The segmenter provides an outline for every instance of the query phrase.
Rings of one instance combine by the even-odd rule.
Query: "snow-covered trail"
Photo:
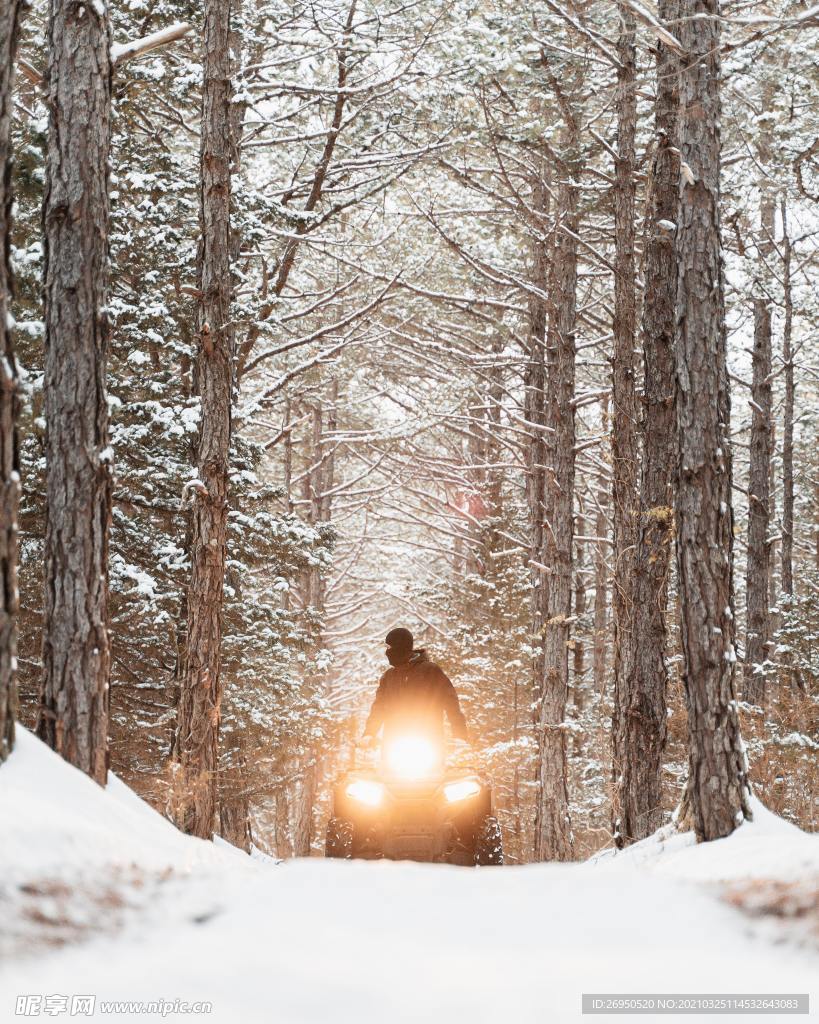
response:
[[[810,992],[819,976],[819,954],[795,940],[775,943],[772,922],[755,922],[719,898],[717,880],[756,877],[789,879],[819,875],[819,838],[806,835],[761,810],[758,821],[719,843],[697,848],[683,835],[665,845],[646,843],[632,854],[585,864],[471,870],[427,865],[300,860],[278,865],[182,836],[117,781],[103,792],[23,732],[18,749],[0,772],[0,820],[5,825],[0,854],[0,921],[13,909],[21,916],[15,934],[0,941],[0,1021],[11,1020],[19,994],[94,994],[100,1000],[208,1000],[214,1007],[204,1019],[227,1024],[258,1022],[548,1022],[579,1021],[581,992]],[[62,922],[81,917],[81,940],[48,952],[30,945],[62,926],[42,924],[32,906]],[[159,1019],[134,1012],[104,1015],[113,1020]]]

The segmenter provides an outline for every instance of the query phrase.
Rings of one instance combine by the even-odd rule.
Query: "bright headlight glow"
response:
[[[409,780],[423,779],[435,773],[439,765],[439,756],[434,744],[423,737],[406,736],[395,739],[387,747],[385,759],[390,774]]]
[[[444,793],[448,802],[457,802],[478,794],[481,788],[478,782],[472,779],[464,779],[449,784],[444,787]]]
[[[382,802],[384,793],[384,786],[377,782],[360,779],[348,784],[346,788],[346,794],[351,798],[369,806],[378,806]]]

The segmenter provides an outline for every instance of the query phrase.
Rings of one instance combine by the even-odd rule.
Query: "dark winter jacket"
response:
[[[454,737],[467,740],[467,727],[454,686],[441,668],[429,660],[425,651],[419,650],[412,653],[407,663],[391,667],[382,675],[365,730],[365,735],[375,736],[383,724],[385,741],[396,734],[420,732],[436,740],[443,740],[443,715],[447,714]]]

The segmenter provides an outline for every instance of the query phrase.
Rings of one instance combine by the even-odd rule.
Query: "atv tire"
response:
[[[335,817],[328,822],[326,834],[325,856],[329,858],[342,859],[352,859],[353,841],[353,826],[351,822]]]
[[[487,815],[481,822],[476,833],[474,862],[478,866],[503,865],[502,835],[500,826],[496,817]]]

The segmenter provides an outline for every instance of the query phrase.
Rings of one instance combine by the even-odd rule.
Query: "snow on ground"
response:
[[[186,837],[153,810],[112,774],[105,790],[66,763],[25,729],[17,726],[17,747],[0,777],[0,805],[3,809],[4,823],[13,822],[13,827],[4,831],[0,856],[3,881],[54,873],[70,868],[87,869],[105,864],[137,864],[145,868],[175,867],[193,869],[196,865],[219,864],[226,858],[223,852],[207,842]]]
[[[819,836],[808,834],[768,810],[759,800],[754,798],[751,802],[753,821],[746,823],[728,840],[703,844],[696,843],[693,833],[678,834],[668,827],[616,856],[610,850],[591,859],[589,865],[641,871],[648,869],[657,874],[691,881],[708,882],[735,881],[750,878],[769,878],[792,879],[815,875],[819,870]]]
[[[115,779],[103,791],[20,728],[17,748],[0,773],[0,1022],[12,1020],[19,995],[61,996],[95,995],[96,1015],[112,1020],[150,1021],[161,1016],[130,1010],[102,1014],[102,1001],[210,1001],[211,1014],[169,1014],[167,1019],[203,1019],[219,1024],[269,1024],[447,1022],[537,1024],[580,1020],[580,993],[811,992],[816,1003],[819,955],[799,930],[771,931],[721,897],[726,883],[753,888],[774,881],[811,887],[819,876],[819,837],[807,835],[756,805],[756,820],[723,841],[697,847],[688,835],[647,840],[624,855],[599,857],[588,863],[475,870],[403,863],[303,860],[277,864],[183,836]]]

